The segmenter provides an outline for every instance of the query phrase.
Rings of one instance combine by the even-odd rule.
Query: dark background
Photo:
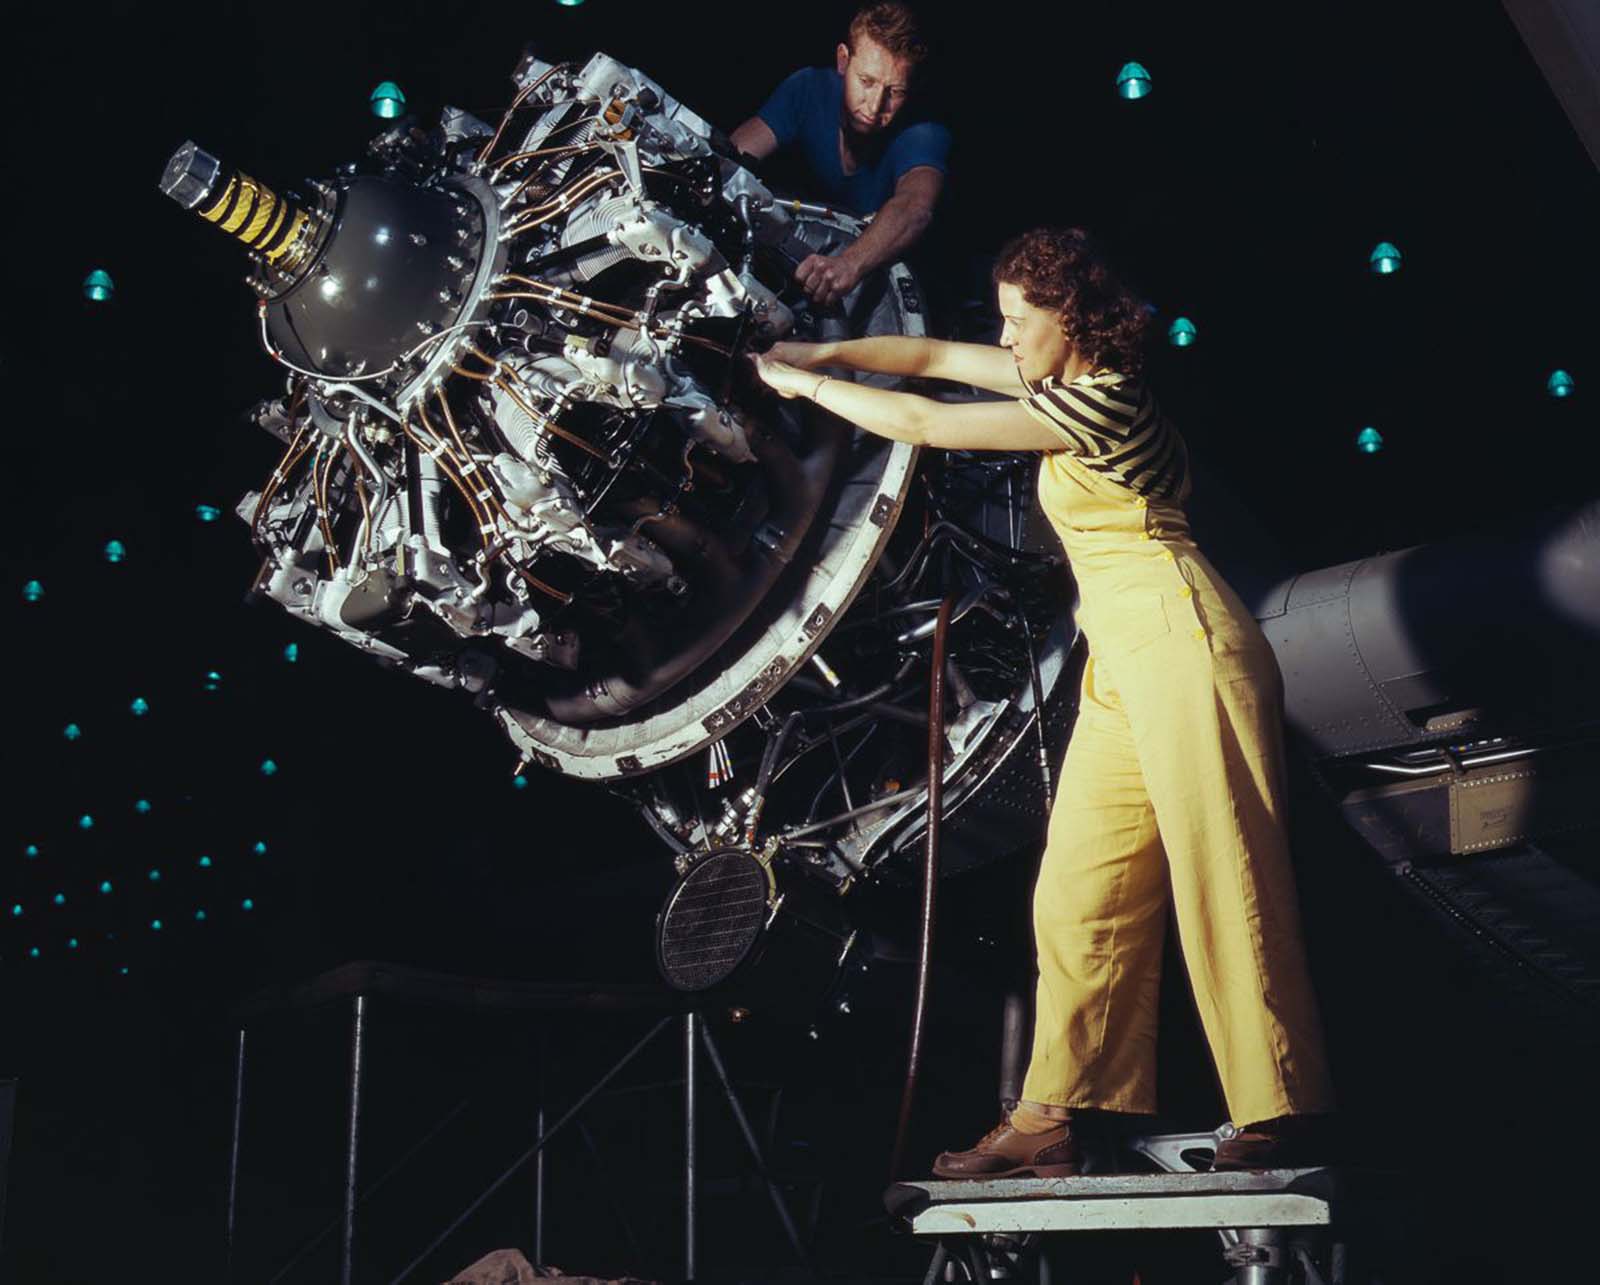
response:
[[[0,1278],[24,1282],[218,1279],[235,999],[361,957],[504,978],[649,980],[649,920],[671,874],[654,836],[605,790],[536,775],[515,788],[512,749],[464,700],[379,670],[356,652],[241,599],[256,562],[232,505],[272,467],[276,446],[241,414],[282,385],[257,345],[242,256],[155,190],[165,157],[187,138],[280,188],[359,156],[381,125],[366,108],[376,82],[398,81],[423,126],[449,103],[495,118],[525,42],[551,61],[604,49],[729,130],[795,65],[826,62],[851,6],[409,3],[377,5],[43,6],[8,44],[7,309],[3,318],[5,633],[15,641],[4,743],[6,846],[0,850],[0,1074],[22,1077]],[[1515,522],[1593,496],[1600,181],[1559,106],[1499,5],[1479,0],[1437,9],[1374,4],[974,6],[941,10],[926,104],[956,131],[954,170],[926,258],[947,299],[976,288],[1002,239],[1038,222],[1076,222],[1097,231],[1164,318],[1191,317],[1200,341],[1156,358],[1156,384],[1212,480],[1196,501],[1261,563],[1305,569]],[[1563,1171],[1593,1130],[1593,1046],[1494,989],[1309,805],[1297,825],[1303,889],[1350,1130],[1374,1158],[1413,1166],[1412,1279],[1524,1280],[1577,1244]],[[922,1259],[872,1219],[892,1126],[909,990],[890,978],[876,1019],[834,1023],[819,1042],[778,1022],[722,1030],[725,1051],[760,1112],[782,1085],[773,1138],[833,1274],[920,1273]],[[466,1096],[473,1103],[364,1226],[373,1271],[393,1271],[527,1143],[534,1058],[528,1026],[395,1012],[376,1025],[371,1170],[377,1173]],[[577,1143],[552,1158],[558,1190],[550,1258],[573,1269],[671,1276],[680,1270],[672,1181],[679,1136],[668,1046],[593,1124],[610,1181]],[[344,1036],[332,1017],[281,1027],[255,1080],[242,1215],[254,1270],[281,1259],[337,1207]],[[988,936],[1010,963],[943,974],[915,1160],[972,1140],[993,1114],[994,985],[1026,946],[1025,868],[982,875],[946,914],[952,940]],[[710,1124],[706,1271],[723,1277],[781,1269],[782,1241],[721,1123]],[[1222,1111],[1181,988],[1170,988],[1163,1071],[1173,1125],[1210,1128]],[[570,1096],[638,1033],[619,1021],[553,1024],[546,1040],[554,1100]],[[494,1246],[526,1242],[528,1188],[520,1180],[417,1278],[436,1279]],[[1154,76],[1149,100],[1120,100],[1112,80],[1130,58]],[[116,281],[112,303],[87,304],[79,286],[98,267]],[[1392,278],[1366,268],[1381,239],[1406,256]],[[1190,1276],[1218,1275],[1208,1250],[1183,1241]],[[1578,383],[1563,402],[1544,392],[1557,367]],[[1385,436],[1378,456],[1354,449],[1367,424]],[[294,1279],[332,1279],[326,1256]],[[635,1220],[631,1247],[609,1200]]]

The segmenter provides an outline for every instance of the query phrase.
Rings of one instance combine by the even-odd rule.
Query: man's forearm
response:
[[[898,195],[890,198],[879,210],[871,223],[853,244],[840,252],[840,257],[848,259],[863,275],[886,263],[893,262],[921,236],[932,220],[932,209],[923,199],[906,195]]]

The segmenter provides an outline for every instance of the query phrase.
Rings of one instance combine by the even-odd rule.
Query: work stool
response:
[[[1226,1172],[1095,1175],[1050,1179],[904,1182],[891,1185],[884,1198],[889,1215],[900,1230],[938,1242],[926,1285],[957,1276],[987,1283],[997,1277],[1040,1281],[1041,1237],[1049,1233],[1208,1230],[1218,1233],[1225,1263],[1236,1268],[1235,1285],[1357,1285],[1350,1273],[1345,1230],[1367,1218],[1340,1170],[1318,1168]]]
[[[645,1049],[670,1030],[681,1032],[686,1130],[684,1142],[685,1277],[694,1276],[696,1249],[696,1144],[699,1050],[703,1048],[798,1257],[806,1258],[780,1192],[769,1176],[755,1135],[741,1107],[710,1031],[682,994],[657,985],[539,983],[454,976],[390,963],[368,962],[349,963],[300,985],[269,987],[234,1010],[237,1023],[232,1135],[228,1170],[225,1282],[234,1280],[238,1194],[248,1053],[260,1022],[296,1011],[344,1007],[349,1015],[348,1092],[341,1213],[279,1270],[279,1277],[338,1232],[341,1285],[350,1285],[354,1278],[357,1208],[365,1196],[359,1187],[364,1077],[368,1069],[370,1025],[375,1002],[438,1006],[471,1013],[524,1013],[549,1017],[560,1014],[636,1020],[642,1031],[638,1039],[547,1127],[544,1102],[536,1104],[537,1134],[532,1146],[510,1164],[394,1280],[409,1279],[441,1245],[524,1165],[534,1163],[534,1258],[542,1258],[544,1195],[543,1152],[548,1143]]]

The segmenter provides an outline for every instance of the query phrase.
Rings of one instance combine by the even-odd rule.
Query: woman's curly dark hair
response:
[[[1154,312],[1120,280],[1089,233],[1080,228],[1046,228],[1031,229],[1010,241],[1001,250],[993,272],[993,283],[1019,286],[1026,302],[1059,314],[1063,328],[1073,346],[1096,367],[1131,376],[1141,374]]]

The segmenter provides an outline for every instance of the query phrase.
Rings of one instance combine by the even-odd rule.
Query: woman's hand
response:
[[[784,341],[774,344],[765,354],[771,358],[803,370],[812,369],[817,362],[817,358],[823,344],[794,341]]]
[[[814,395],[817,385],[826,377],[813,374],[782,360],[774,359],[770,353],[753,356],[756,373],[770,387],[784,398],[807,397]]]

